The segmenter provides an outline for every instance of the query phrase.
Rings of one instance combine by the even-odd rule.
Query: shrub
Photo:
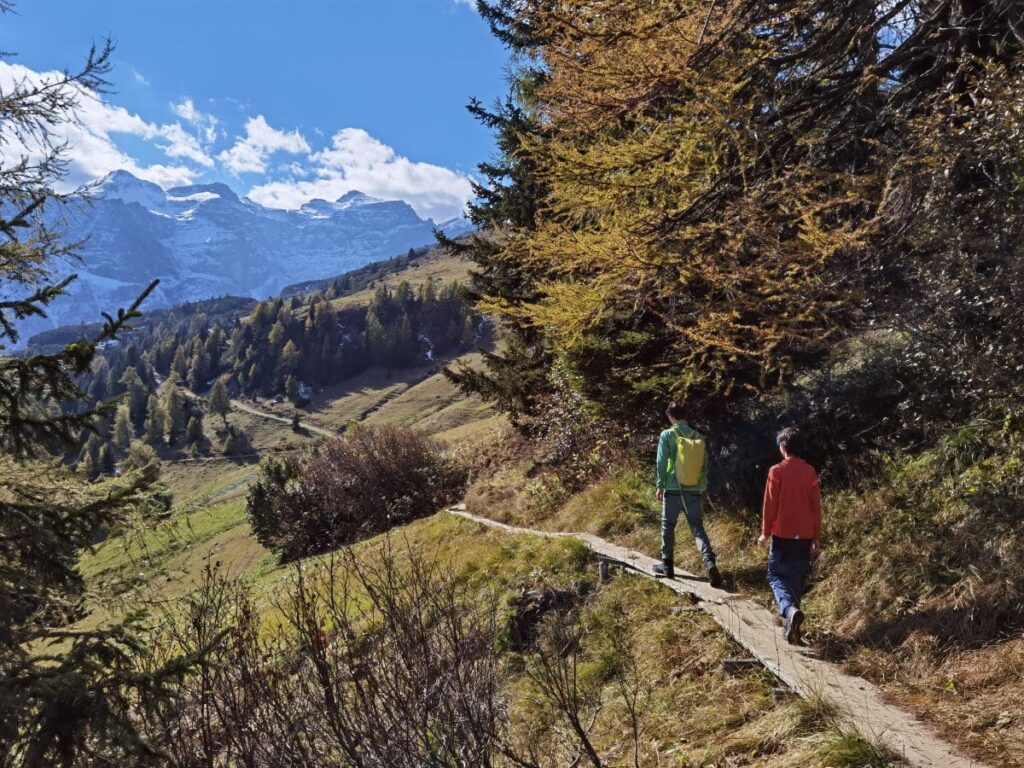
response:
[[[341,440],[330,442],[304,463],[294,459],[267,459],[248,494],[247,512],[258,540],[267,547],[279,550],[284,561],[331,550],[433,512],[460,497],[466,483],[466,472],[437,441],[418,431],[391,426],[358,428]]]

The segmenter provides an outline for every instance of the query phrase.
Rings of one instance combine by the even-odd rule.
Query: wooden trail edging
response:
[[[676,579],[659,581],[679,594],[693,597],[698,607],[709,614],[727,633],[787,686],[804,698],[823,700],[832,706],[843,724],[891,749],[908,764],[922,768],[989,768],[984,764],[965,757],[935,734],[930,727],[908,712],[885,702],[880,689],[864,679],[843,673],[836,665],[816,658],[811,649],[788,645],[780,635],[771,612],[748,599],[710,586],[707,581],[676,569]],[[599,555],[622,564],[653,579],[652,569],[658,560],[614,544],[591,534],[542,531],[512,526],[471,514],[461,504],[449,509],[449,513],[477,523],[513,534],[558,538],[575,538]]]

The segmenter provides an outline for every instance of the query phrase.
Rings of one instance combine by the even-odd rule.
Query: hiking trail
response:
[[[657,580],[681,595],[692,596],[697,607],[711,615],[728,634],[788,687],[805,699],[820,699],[833,707],[841,724],[888,747],[909,765],[921,768],[988,768],[985,764],[964,756],[937,735],[930,726],[908,712],[885,701],[881,689],[864,679],[844,673],[834,664],[817,658],[812,648],[790,645],[780,636],[773,613],[745,597],[712,587],[704,579],[677,569],[674,580]],[[462,503],[448,509],[449,513],[488,527],[519,535],[578,539],[594,552],[649,578],[655,578],[652,569],[659,560],[614,544],[592,534],[544,531],[513,526],[469,513]]]
[[[237,399],[231,399],[230,403],[233,409],[270,420],[280,423],[291,425],[292,419],[268,412],[260,410]],[[315,426],[307,422],[303,421],[299,424],[300,429],[329,438],[335,438],[339,436],[339,432],[333,432],[323,428]]]

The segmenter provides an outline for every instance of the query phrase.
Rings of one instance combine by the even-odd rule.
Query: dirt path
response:
[[[748,599],[710,586],[707,581],[676,569],[677,578],[661,582],[681,595],[692,596],[699,608],[710,614],[737,642],[789,687],[804,698],[822,699],[834,707],[843,724],[883,744],[902,757],[907,764],[924,768],[986,768],[985,764],[962,756],[933,732],[930,727],[909,713],[886,702],[879,688],[866,680],[843,673],[837,666],[815,657],[813,649],[789,645],[781,638],[772,613]],[[510,533],[550,537],[572,537],[582,542],[594,552],[652,578],[655,559],[588,534],[548,532],[512,526],[468,513],[462,504],[448,509],[451,514]]]
[[[238,400],[232,399],[230,402],[232,407],[237,410],[285,424],[291,425],[291,419],[267,412],[259,410]],[[337,438],[339,434],[335,432],[315,426],[305,422],[300,422],[300,428],[319,435],[330,438]]]

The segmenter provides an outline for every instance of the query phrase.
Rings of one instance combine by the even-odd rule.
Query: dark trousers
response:
[[[785,539],[772,536],[768,564],[768,582],[772,590],[781,615],[784,617],[791,606],[799,608],[805,580],[811,569],[811,541],[800,539]]]
[[[662,517],[662,560],[666,565],[674,561],[675,529],[681,512],[684,516],[693,535],[702,560],[706,568],[714,566],[716,561],[715,554],[703,524],[702,508],[703,494],[699,492],[666,491],[663,502]]]

